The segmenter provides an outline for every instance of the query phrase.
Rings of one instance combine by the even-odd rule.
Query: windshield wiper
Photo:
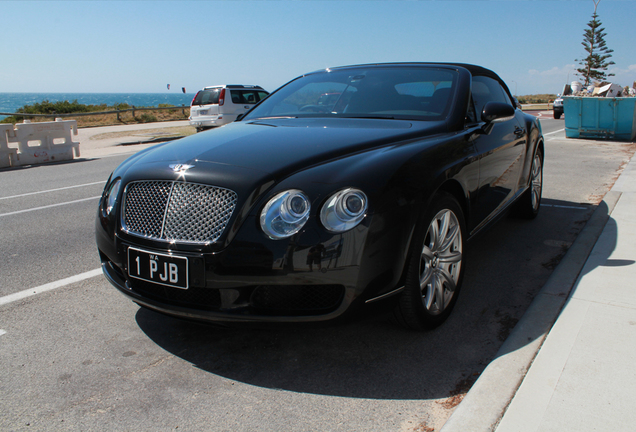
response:
[[[344,118],[348,118],[369,119],[395,119],[395,117],[394,116],[386,115],[378,115],[372,114],[374,115],[358,115],[360,114],[352,115],[345,115],[347,114],[339,116],[339,117]]]
[[[249,120],[251,121],[255,121],[273,119],[286,119],[299,118],[296,116],[271,116],[267,117],[260,117],[253,119]]]

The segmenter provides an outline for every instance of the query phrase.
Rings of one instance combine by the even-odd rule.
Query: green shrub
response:
[[[114,104],[112,108],[115,110],[124,110],[132,108],[129,104],[125,103],[116,103],[118,104]]]
[[[47,100],[31,105],[32,106],[27,105],[19,109],[18,112],[28,114],[63,114],[70,113],[87,112],[88,110],[87,105],[79,104],[76,99],[72,102],[66,101],[52,103]]]

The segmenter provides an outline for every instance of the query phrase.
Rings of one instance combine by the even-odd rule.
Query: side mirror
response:
[[[514,118],[515,112],[515,108],[508,104],[497,102],[487,102],[483,108],[481,115],[481,120],[486,123],[481,128],[483,134],[490,134],[493,128],[495,123],[504,122]]]
[[[482,111],[481,118],[483,122],[484,120],[487,124],[492,123],[504,122],[513,118],[515,114],[515,109],[511,105],[503,103],[497,102],[487,102]]]

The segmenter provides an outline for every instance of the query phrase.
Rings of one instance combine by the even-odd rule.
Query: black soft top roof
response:
[[[376,63],[353,65],[330,68],[327,69],[330,70],[375,66],[415,66],[419,65],[424,66],[443,66],[460,67],[469,71],[472,76],[485,76],[494,79],[500,83],[511,97],[510,91],[505,83],[496,73],[489,69],[477,65],[465,63],[439,62],[402,62],[400,63]],[[326,70],[324,69],[312,72],[313,73],[323,72]]]
[[[313,72],[311,73],[323,72],[327,70],[343,69],[374,66],[415,66],[419,65],[426,66],[446,66],[461,67],[466,69],[473,75],[488,76],[498,80],[501,78],[493,71],[481,66],[465,63],[432,62],[401,62],[399,63],[375,63],[351,65],[322,69]]]

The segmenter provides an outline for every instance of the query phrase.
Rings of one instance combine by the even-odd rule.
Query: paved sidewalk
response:
[[[496,432],[555,431],[628,431],[636,428],[636,323],[636,160],[632,160],[611,191],[621,194],[564,308],[545,341],[498,427]]]
[[[442,432],[466,431],[505,432],[631,431],[636,429],[636,305],[636,156],[629,163],[566,256],[493,360],[444,426]],[[578,275],[573,286],[567,282],[569,277]],[[583,271],[577,272],[584,261]]]

